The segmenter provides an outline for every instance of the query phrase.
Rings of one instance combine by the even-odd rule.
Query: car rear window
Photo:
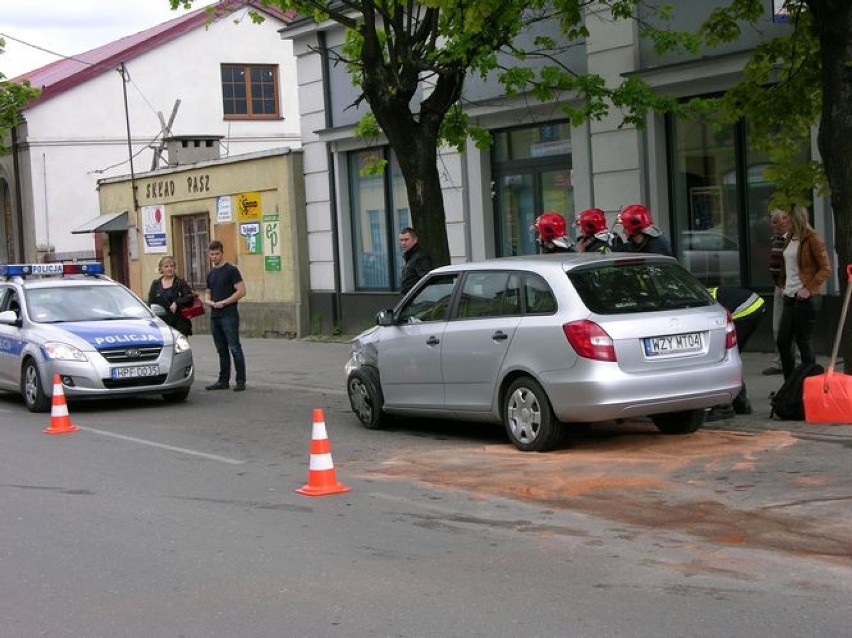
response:
[[[621,314],[706,306],[715,303],[705,287],[693,275],[676,263],[653,263],[631,262],[585,266],[569,271],[568,276],[586,306],[595,314]]]

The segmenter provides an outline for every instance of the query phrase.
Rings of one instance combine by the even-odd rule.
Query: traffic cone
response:
[[[323,409],[314,409],[310,461],[307,484],[296,490],[299,493],[310,496],[318,496],[335,494],[350,491],[351,488],[337,482],[329,441],[327,437]]]
[[[70,417],[67,406],[59,374],[55,374],[53,378],[53,387],[51,417],[49,427],[42,432],[53,435],[73,433],[80,429],[71,423]]]

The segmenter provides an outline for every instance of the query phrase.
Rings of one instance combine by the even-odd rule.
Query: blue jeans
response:
[[[231,357],[233,357],[235,372],[235,382],[239,385],[244,385],[246,381],[246,373],[245,360],[239,337],[239,314],[235,313],[216,317],[211,316],[210,320],[211,332],[219,358],[219,372],[218,383],[229,384],[231,369]]]

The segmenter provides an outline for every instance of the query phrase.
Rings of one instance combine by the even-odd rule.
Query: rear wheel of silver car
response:
[[[347,390],[352,410],[364,426],[369,429],[379,429],[385,420],[382,415],[383,397],[377,373],[369,367],[354,369],[350,374],[347,381]]]
[[[542,387],[534,380],[528,377],[521,377],[513,382],[506,392],[503,409],[503,416],[506,432],[511,442],[521,451],[548,451],[557,446],[562,437],[562,425],[556,418],[550,405],[548,397]]]
[[[190,392],[189,388],[163,394],[163,400],[167,403],[178,403],[182,402],[186,400]]]
[[[21,389],[25,404],[29,411],[36,413],[46,412],[50,405],[49,399],[46,394],[42,385],[38,367],[33,359],[27,359],[23,365],[21,384]]]
[[[652,415],[651,419],[659,431],[665,434],[673,434],[673,435],[694,433],[704,424],[706,412],[702,409],[700,410],[693,410],[671,413]]]

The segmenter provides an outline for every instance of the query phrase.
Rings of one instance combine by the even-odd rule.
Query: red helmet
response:
[[[597,208],[593,208],[582,211],[578,216],[577,224],[582,234],[589,236],[607,230],[607,224],[605,215],[603,211]]]
[[[632,204],[623,208],[619,214],[616,223],[620,223],[624,230],[625,234],[629,237],[644,230],[653,225],[653,221],[647,208],[640,204]]]
[[[566,223],[562,215],[554,212],[546,212],[537,217],[534,223],[533,227],[542,242],[548,242],[566,235]]]

